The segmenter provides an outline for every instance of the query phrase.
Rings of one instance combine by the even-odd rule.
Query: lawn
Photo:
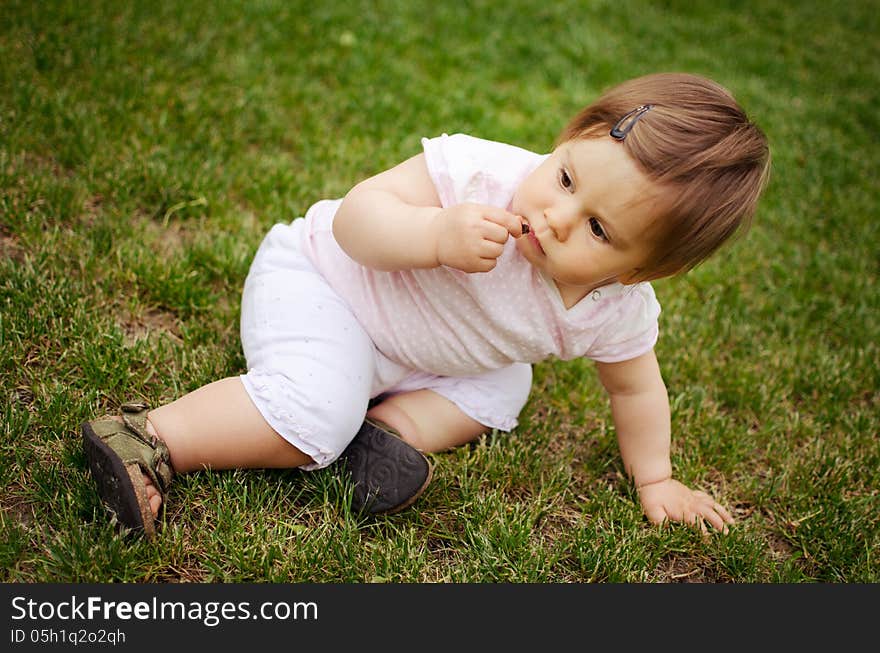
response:
[[[7,582],[537,582],[871,583],[880,581],[880,292],[880,193],[876,178],[880,163],[880,19],[873,3],[764,0],[747,2],[421,1],[95,2],[7,0],[0,14],[0,580]],[[717,495],[738,520],[728,536],[704,536],[690,527],[649,525],[623,472],[607,403],[591,363],[550,361],[535,366],[535,386],[516,431],[433,457],[436,479],[415,507],[395,516],[359,520],[347,507],[350,489],[333,470],[208,472],[178,478],[156,542],[119,535],[99,502],[80,447],[79,424],[135,397],[157,405],[245,367],[237,333],[240,288],[257,245],[272,224],[297,218],[317,199],[342,196],[353,184],[418,152],[420,137],[460,131],[546,153],[568,117],[607,87],[635,75],[677,69],[710,76],[728,87],[770,138],[774,164],[771,182],[749,234],[685,277],[654,283],[663,309],[658,353],[673,413],[673,464],[679,479]]]

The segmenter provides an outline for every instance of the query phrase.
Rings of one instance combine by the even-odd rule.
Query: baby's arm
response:
[[[501,208],[474,204],[460,204],[444,209],[427,169],[424,154],[419,154],[396,166],[358,184],[346,195],[334,218],[333,230],[335,238],[348,255],[364,265],[381,270],[393,270],[436,267],[443,264],[468,272],[482,272],[492,269],[509,235],[520,236],[522,232],[520,219]]]
[[[611,408],[624,467],[637,487],[643,511],[651,522],[660,523],[667,519],[700,525],[705,531],[705,520],[718,530],[726,531],[726,524],[733,524],[733,519],[727,510],[706,493],[692,490],[672,478],[670,455],[670,411],[667,393],[654,352],[649,352],[633,359],[617,363],[596,363],[600,378],[610,397]]]

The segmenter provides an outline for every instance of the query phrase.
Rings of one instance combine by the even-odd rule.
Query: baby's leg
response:
[[[468,443],[488,431],[489,427],[466,415],[450,400],[430,390],[418,390],[394,395],[381,402],[368,411],[368,416],[387,424],[396,430],[406,442],[420,451],[429,452],[437,452]]]
[[[516,424],[516,420],[528,397],[532,380],[531,367],[527,364],[514,364],[507,367],[471,377],[441,377],[425,374],[414,375],[393,390],[394,394],[372,408],[368,415],[395,428],[408,443],[420,450],[428,452],[441,451],[470,442],[491,429],[510,431]]]
[[[432,474],[430,463],[415,451],[436,452],[467,443],[493,428],[508,431],[516,426],[517,418],[528,396],[531,383],[531,367],[526,364],[514,364],[509,367],[470,377],[444,377],[416,372],[389,390],[389,396],[368,410],[367,416],[376,422],[367,421],[343,454],[356,483],[353,503],[361,504],[370,512],[395,512],[412,504],[421,494],[430,481]],[[399,434],[409,447],[400,442],[375,422],[384,423]]]
[[[206,468],[215,469],[250,468],[292,468],[311,463],[312,459],[280,436],[269,426],[253,404],[239,377],[230,377],[200,388],[170,403],[151,411],[148,416],[147,431],[164,441],[169,450],[172,465],[178,474]],[[161,496],[146,474],[144,480],[151,509],[155,517],[161,505]]]
[[[216,469],[255,468],[293,468],[312,462],[311,458],[296,448],[271,428],[254,405],[239,377],[231,377],[207,385],[150,412],[148,418],[157,435],[168,445],[173,467],[178,474],[205,468]]]

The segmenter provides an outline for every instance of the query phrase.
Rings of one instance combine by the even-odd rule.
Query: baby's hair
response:
[[[619,142],[652,181],[662,188],[661,205],[665,208],[658,217],[651,235],[655,245],[650,259],[639,272],[639,278],[644,280],[675,275],[687,271],[705,260],[735,233],[747,229],[759,197],[767,183],[770,165],[770,153],[765,135],[747,116],[727,90],[709,79],[685,73],[661,73],[633,79],[610,89],[576,116],[559,135],[558,143],[606,135],[627,114],[643,106],[651,105]]]

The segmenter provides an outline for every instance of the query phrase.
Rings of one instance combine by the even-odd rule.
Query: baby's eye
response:
[[[607,242],[608,240],[604,230],[598,220],[594,217],[589,217],[589,225],[590,229],[594,236],[595,236],[603,241]]]
[[[570,176],[565,169],[560,169],[560,183],[564,189],[569,190],[573,187],[573,182]]]

